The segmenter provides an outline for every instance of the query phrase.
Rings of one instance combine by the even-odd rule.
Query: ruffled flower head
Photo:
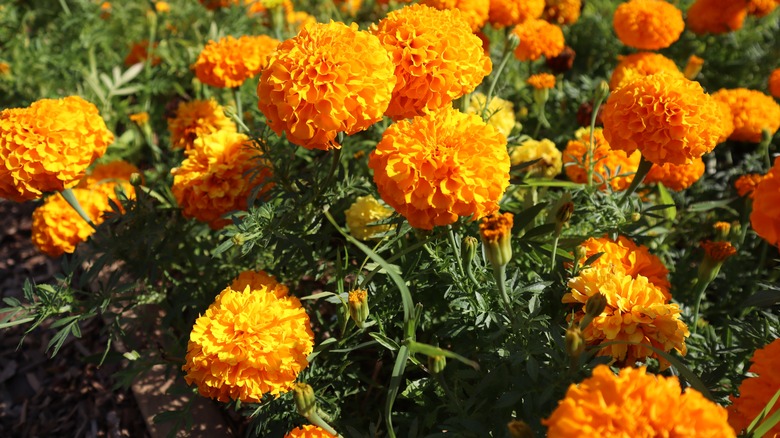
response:
[[[760,182],[764,179],[764,175],[758,174],[746,174],[740,176],[735,182],[735,187],[739,196],[743,197],[747,196],[752,199],[756,188]]]
[[[742,28],[747,12],[746,2],[742,1],[727,0],[696,0],[687,11],[687,26],[689,30],[696,34],[700,35],[708,33],[715,34],[721,34],[731,32]]]
[[[368,225],[388,218],[392,215],[393,211],[384,206],[371,196],[360,196],[345,212],[346,222],[351,234],[356,238],[362,240],[372,239],[392,229],[392,225]]]
[[[223,131],[237,132],[235,123],[225,115],[223,107],[213,100],[195,100],[179,104],[175,113],[175,117],[168,119],[168,128],[171,134],[171,148],[188,150],[193,147],[194,142],[197,138]]]
[[[722,89],[713,94],[712,97],[729,105],[733,119],[734,130],[728,138],[732,140],[757,143],[761,141],[763,129],[768,129],[772,135],[780,129],[780,105],[769,96],[759,91],[742,88],[735,89]]]
[[[685,26],[682,15],[682,11],[678,9],[673,5],[663,0],[631,0],[621,4],[616,8],[613,19],[615,31],[619,39],[627,46],[643,50],[656,50],[668,47],[673,43],[678,40]]]
[[[739,397],[731,396],[732,405],[728,407],[728,422],[737,431],[741,432],[746,430],[755,417],[764,409],[770,400],[780,388],[780,375],[777,371],[780,367],[780,339],[776,339],[763,348],[755,351],[751,360],[752,364],[748,371],[755,377],[749,377],[743,380],[739,388]],[[780,437],[780,423],[767,432],[766,437]],[[780,404],[775,404],[773,408],[768,412],[765,418],[769,418],[780,409]]]
[[[270,394],[275,397],[290,390],[299,372],[308,365],[307,356],[313,350],[313,335],[309,319],[299,300],[292,296],[277,296],[275,279],[268,288],[263,285],[249,286],[240,291],[228,287],[219,294],[203,315],[197,319],[191,333],[183,369],[186,373],[185,379],[188,384],[196,384],[201,395],[224,402],[231,400],[254,403],[260,402],[264,394]]]
[[[114,135],[108,130],[95,105],[77,96],[72,96],[61,99],[42,99],[25,108],[5,109],[0,114],[0,197],[19,202],[40,198],[44,192],[60,191],[74,186],[83,177],[88,166],[105,153],[108,146],[114,139]]]
[[[683,394],[676,376],[667,377],[648,374],[645,368],[623,368],[616,376],[607,365],[598,365],[591,376],[578,384],[572,384],[549,418],[541,422],[548,427],[547,436],[553,438],[582,436],[580,437],[649,437],[660,436],[686,438],[705,437],[732,438],[736,435],[728,423],[726,409],[709,400],[696,390],[688,387]]]
[[[748,14],[758,17],[763,17],[773,12],[776,7],[780,4],[780,1],[776,0],[749,0],[747,7]]]
[[[374,179],[381,197],[416,228],[428,229],[453,223],[460,217],[478,219],[498,210],[498,203],[509,183],[509,158],[506,148],[506,138],[476,115],[464,114],[452,108],[446,107],[439,110],[408,120],[399,121],[389,127],[369,159],[369,166],[374,172]]]
[[[52,257],[58,257],[65,253],[73,253],[79,243],[86,241],[95,231],[73,208],[58,192],[57,194],[47,197],[42,205],[35,209],[32,216],[31,239],[34,245],[42,252]],[[110,209],[105,193],[87,188],[75,188],[71,191],[82,208],[95,225],[102,223],[102,214]]]
[[[538,59],[542,56],[549,58],[557,56],[562,52],[565,46],[565,42],[563,32],[559,27],[541,19],[529,19],[512,28],[512,33],[519,38],[519,43],[514,52],[515,57],[521,61],[533,61]]]
[[[201,52],[193,67],[196,76],[202,83],[219,88],[232,88],[241,86],[246,80],[255,76],[267,67],[269,56],[279,44],[279,40],[263,35],[258,36],[242,36],[237,39],[231,36],[224,37],[217,41],[209,41]]]
[[[492,70],[491,59],[483,52],[481,40],[472,33],[462,13],[457,9],[440,10],[416,4],[392,12],[372,28],[372,32],[378,37],[393,59],[397,79],[390,104],[385,114],[395,120],[421,115],[426,110],[433,110],[449,105],[451,101],[474,90]]]
[[[780,157],[775,159],[773,166],[756,187],[753,193],[753,205],[750,218],[751,225],[757,234],[772,245],[780,246]]]
[[[547,73],[538,73],[530,76],[527,80],[527,84],[537,90],[552,89],[555,85],[556,81],[554,75]]]
[[[317,426],[311,425],[303,425],[305,426],[298,427],[290,431],[284,438],[334,438],[336,437],[323,429]]]
[[[448,9],[459,9],[463,17],[468,23],[473,33],[477,32],[484,26],[488,19],[490,2],[486,0],[421,0],[419,3],[441,10]]]
[[[571,25],[577,22],[580,16],[583,4],[582,5],[582,0],[545,0],[545,8],[542,17],[545,20],[558,25]]]
[[[493,97],[485,110],[485,104],[487,96],[479,92],[473,92],[470,98],[467,113],[472,114],[482,115],[484,109],[488,124],[492,126],[500,133],[508,138],[515,125],[516,121],[513,103],[493,95]]]
[[[545,7],[545,0],[489,0],[489,21],[495,28],[501,28],[518,24],[530,19],[537,19],[541,17]]]
[[[285,285],[277,281],[275,277],[261,270],[248,270],[242,272],[230,283],[229,288],[235,291],[242,291],[248,287],[253,290],[264,290],[274,295],[279,299],[286,297],[289,293],[289,288]]]
[[[598,184],[601,190],[606,190],[608,184],[615,191],[622,191],[628,188],[639,165],[641,157],[639,152],[635,151],[629,155],[624,151],[612,149],[604,137],[602,128],[595,128],[594,133],[594,147],[591,160],[595,163],[593,167],[593,181]],[[563,162],[566,175],[572,181],[578,183],[587,183],[587,170],[590,165],[587,155],[590,142],[590,128],[582,128],[575,133],[575,139],[569,141],[563,153]]]
[[[622,150],[629,154],[638,149],[647,160],[657,164],[684,164],[714,149],[722,133],[720,111],[712,97],[705,93],[700,84],[675,75],[663,72],[640,78],[614,91],[606,102],[602,118],[604,123],[604,135],[612,148]]]
[[[705,169],[705,165],[702,159],[698,158],[687,164],[679,165],[668,163],[661,165],[654,164],[646,176],[643,182],[646,184],[661,183],[666,187],[674,191],[681,191],[686,189],[699,180],[704,173]]]
[[[641,52],[625,56],[618,56],[619,62],[612,74],[609,83],[611,89],[614,90],[633,81],[638,78],[661,72],[667,72],[672,75],[683,76],[674,61],[660,54],[645,52]]]
[[[535,164],[525,168],[523,170],[533,176],[548,178],[553,178],[561,173],[563,162],[561,153],[553,142],[547,139],[537,140],[529,139],[512,149],[510,155],[510,160],[512,167],[523,163],[538,160]]]
[[[311,149],[325,150],[340,147],[334,140],[340,131],[350,135],[366,129],[381,119],[390,102],[391,92],[395,84],[394,67],[392,60],[376,37],[367,32],[360,31],[354,22],[350,27],[342,23],[332,22],[328,24],[310,24],[305,26],[297,36],[282,43],[271,57],[268,68],[263,71],[257,90],[259,99],[258,106],[268,120],[269,126],[280,136],[283,131],[292,143]]]

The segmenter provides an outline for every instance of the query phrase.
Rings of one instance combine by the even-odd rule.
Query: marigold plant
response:
[[[683,76],[674,61],[660,54],[647,52],[640,52],[634,54],[623,56],[618,56],[619,63],[612,72],[609,83],[611,89],[614,90],[627,84],[640,77],[646,76],[664,71],[674,75]]]
[[[287,433],[284,438],[334,438],[336,437],[323,429],[317,426],[311,425],[305,425],[296,428]]]
[[[489,21],[496,29],[519,24],[527,20],[540,18],[545,8],[545,0],[489,0]]]
[[[523,169],[527,173],[532,176],[548,178],[553,178],[561,173],[563,164],[562,155],[553,142],[548,139],[537,140],[529,139],[511,149],[510,158],[511,165],[514,166],[527,162],[540,160],[532,165]]]
[[[751,225],[757,234],[772,245],[776,245],[780,244],[780,157],[775,159],[773,167],[770,170],[761,180],[756,187],[753,193],[753,205],[750,217]]]
[[[201,52],[193,66],[195,74],[200,81],[211,86],[221,88],[233,88],[242,85],[246,80],[259,74],[268,64],[269,56],[279,44],[278,40],[265,35],[257,36],[242,36],[238,38],[227,36],[216,41],[210,40]]]
[[[629,155],[624,151],[612,149],[604,137],[602,128],[596,128],[593,135],[594,145],[591,160],[588,160],[587,154],[590,142],[590,128],[582,128],[575,133],[575,139],[568,142],[562,154],[565,173],[572,182],[587,183],[587,170],[593,161],[593,181],[598,184],[601,190],[606,190],[608,184],[615,191],[626,190],[633,179],[633,175],[638,168],[641,157],[639,152],[635,151]]]
[[[422,0],[420,3],[440,10],[458,8],[461,12],[463,17],[469,24],[472,31],[475,32],[481,29],[487,23],[490,4],[490,2],[483,0]]]
[[[473,92],[470,97],[467,113],[481,115],[484,113],[487,118],[487,123],[492,126],[500,133],[508,137],[514,128],[516,121],[513,103],[493,95],[486,109],[485,104],[487,96],[480,92]]]
[[[763,348],[756,350],[751,360],[752,364],[748,371],[755,377],[747,377],[741,384],[737,396],[730,396],[732,405],[728,407],[728,422],[738,432],[744,432],[780,388],[780,375],[777,371],[780,367],[780,339],[776,339]],[[780,437],[780,424],[776,424],[765,436],[770,437]],[[765,418],[769,418],[780,409],[780,404],[775,404],[773,408],[768,412]]]
[[[180,103],[176,109],[174,118],[168,118],[168,129],[171,135],[171,148],[188,150],[193,147],[194,142],[197,138],[223,131],[229,131],[236,132],[237,128],[234,122],[225,115],[223,107],[213,100],[196,100]]]
[[[544,20],[560,25],[571,25],[577,22],[579,19],[582,7],[582,0],[545,0],[545,8],[542,17]]]
[[[668,47],[673,43],[678,40],[685,26],[681,11],[671,4],[663,0],[631,0],[621,4],[616,8],[613,19],[615,31],[619,39],[627,46],[643,50],[656,50]]]
[[[705,170],[705,165],[703,159],[700,158],[692,160],[689,164],[677,165],[669,163],[661,165],[654,164],[645,178],[644,183],[649,184],[660,182],[666,187],[674,191],[680,191],[688,188],[701,178]]]
[[[687,12],[686,17],[687,28],[694,33],[700,35],[708,33],[717,34],[722,34],[738,30],[742,28],[747,12],[745,1],[721,0],[696,0],[690,7]]]
[[[735,89],[722,89],[711,95],[716,99],[728,104],[733,118],[734,130],[728,138],[732,140],[757,143],[761,141],[763,128],[769,130],[772,135],[780,129],[780,105],[769,96],[759,91],[742,88]]]
[[[559,27],[541,19],[529,19],[512,28],[512,33],[518,37],[520,41],[514,52],[515,57],[521,61],[531,61],[536,60],[543,56],[548,58],[557,56],[562,52],[565,46],[564,36],[562,31]]]
[[[392,225],[368,225],[388,218],[392,215],[393,211],[385,207],[371,196],[360,196],[345,212],[346,222],[351,234],[356,238],[362,240],[371,239],[392,229]]]

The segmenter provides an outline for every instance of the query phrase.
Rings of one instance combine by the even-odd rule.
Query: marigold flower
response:
[[[170,12],[171,8],[169,3],[165,1],[156,1],[154,5],[156,12],[161,13],[166,13]]]
[[[718,106],[719,114],[721,118],[721,125],[722,131],[718,140],[718,144],[725,142],[733,133],[735,129],[734,118],[730,105],[727,101],[715,99]]]
[[[241,86],[246,80],[259,74],[268,64],[269,56],[279,44],[279,40],[263,35],[258,36],[242,36],[237,39],[231,36],[224,37],[216,41],[209,41],[199,55],[193,67],[196,76],[202,83],[219,88],[232,88]]]
[[[657,164],[684,164],[714,149],[721,134],[721,114],[714,100],[704,92],[700,84],[681,77],[662,72],[640,78],[614,91],[607,100],[602,118],[604,122],[604,136],[612,148],[622,150],[629,154],[638,149],[647,160]]]
[[[490,2],[485,0],[421,0],[419,3],[441,10],[448,9],[459,9],[462,13],[463,18],[468,22],[472,32],[477,32],[484,26],[488,19]]]
[[[349,135],[366,129],[374,123],[380,120],[390,101],[391,92],[395,84],[394,67],[391,59],[376,37],[367,32],[359,31],[356,23],[348,26],[341,23],[332,22],[328,24],[307,24],[296,37],[284,41],[271,57],[268,68],[263,71],[257,90],[259,99],[258,106],[268,120],[269,126],[279,135],[285,132],[289,141],[309,149],[321,149],[326,150],[340,147],[334,140],[338,132],[342,131]]]
[[[761,141],[763,129],[768,129],[772,135],[780,129],[780,105],[769,96],[759,91],[742,88],[735,89],[722,89],[713,94],[712,97],[728,104],[733,117],[734,131],[728,138],[732,140],[757,143]]]
[[[491,126],[484,123],[480,117],[470,114],[464,114],[452,108],[445,107],[439,110],[408,120],[396,122],[385,131],[381,140],[369,157],[369,166],[374,172],[374,179],[381,197],[416,228],[430,229],[455,222],[461,216],[477,219],[498,210],[498,203],[509,183],[509,158],[506,148],[506,139]]]
[[[481,40],[472,33],[462,13],[457,9],[440,10],[417,4],[391,12],[372,29],[393,59],[397,79],[390,104],[385,114],[395,120],[421,115],[425,110],[433,110],[449,105],[451,101],[474,90],[492,70],[491,59],[483,52]]]
[[[242,272],[230,283],[229,288],[235,291],[242,291],[248,287],[252,290],[264,290],[274,295],[279,299],[286,297],[289,293],[289,288],[285,285],[277,281],[275,277],[261,270],[248,270]]]
[[[336,437],[323,429],[317,426],[311,425],[303,425],[305,426],[298,427],[289,432],[284,438],[334,438]]]
[[[778,69],[773,70],[770,75],[768,81],[768,89],[771,95],[776,98],[780,100],[780,68],[776,68]]]
[[[731,243],[726,241],[702,241],[701,246],[705,252],[705,257],[709,258],[712,262],[721,263],[728,258],[738,253]]]
[[[756,233],[772,245],[776,245],[780,244],[780,197],[780,158],[776,158],[773,166],[756,187],[753,193],[753,205],[750,217],[752,226]]]
[[[512,249],[511,242],[513,222],[513,214],[508,212],[501,214],[496,212],[484,217],[479,225],[479,230],[482,241],[485,248],[485,254],[495,270],[506,265],[512,259]]]
[[[97,107],[78,96],[72,96],[61,99],[42,99],[33,103],[27,108],[6,109],[0,112],[0,171],[0,197],[19,202],[40,198],[44,192],[53,192],[72,187],[82,178],[88,166],[104,153],[114,137],[99,114]]]
[[[196,320],[190,336],[185,363],[182,368],[186,373],[185,379],[188,384],[196,384],[201,395],[224,402],[231,400],[256,403],[260,402],[264,394],[269,393],[275,397],[290,390],[299,372],[308,365],[307,356],[313,350],[313,335],[308,317],[299,300],[292,296],[278,297],[274,291],[261,286],[255,288],[248,286],[241,292],[228,287],[219,294],[203,315]]]
[[[769,14],[774,11],[777,6],[779,2],[776,0],[749,0],[747,7],[748,14],[758,17],[763,17]]]
[[[52,257],[58,257],[64,253],[73,253],[78,244],[87,240],[95,231],[73,208],[58,192],[47,198],[42,205],[35,209],[32,216],[31,239],[34,245],[42,252]],[[109,209],[107,199],[104,193],[86,188],[73,188],[72,192],[86,214],[96,225],[102,223],[102,214]]]
[[[130,120],[137,124],[139,126],[143,126],[147,124],[149,120],[149,116],[148,112],[143,112],[135,113],[128,116]]]
[[[602,348],[598,354],[611,356],[618,362],[629,365],[649,357],[655,357],[664,368],[670,366],[664,359],[642,344],[650,345],[662,351],[674,350],[683,355],[688,351],[684,339],[690,335],[686,324],[680,320],[681,311],[677,304],[668,304],[664,292],[642,275],[633,277],[618,267],[593,267],[580,270],[580,275],[569,281],[570,292],[566,293],[562,299],[563,303],[581,304],[574,315],[574,323],[578,323],[585,316],[584,309],[589,296],[600,293],[607,297],[607,305],[603,313],[595,318],[582,331],[583,337],[589,345],[594,346],[613,341],[621,341],[634,342],[639,344],[614,344]]]
[[[148,40],[144,40],[137,42],[131,44],[130,51],[124,61],[125,66],[129,67],[135,64],[144,62],[150,57]],[[157,56],[151,55],[151,59],[150,62],[152,66],[158,66],[161,62],[161,58]],[[152,52],[158,47],[158,43],[156,41],[152,46]]]
[[[627,46],[644,50],[656,50],[668,47],[673,43],[678,40],[685,26],[682,15],[682,11],[678,9],[673,5],[663,0],[631,0],[621,4],[616,8],[613,19],[615,31],[619,39]]]
[[[88,187],[97,185],[106,182],[115,181],[129,181],[133,173],[140,173],[138,167],[133,164],[123,160],[115,160],[110,162],[97,164],[92,170],[88,172],[85,178],[79,183],[78,187]]]
[[[340,11],[343,13],[353,17],[358,13],[362,5],[362,0],[334,0],[334,5],[338,6]]]
[[[606,190],[607,184],[615,191],[627,190],[639,165],[641,156],[638,150],[629,155],[624,151],[612,149],[604,137],[602,128],[595,128],[594,133],[594,148],[592,154],[592,160],[595,164],[593,168],[593,179],[599,186],[601,190]],[[575,134],[575,140],[570,140],[563,153],[563,160],[565,173],[570,180],[577,183],[587,183],[587,170],[591,162],[586,158],[590,142],[590,128],[581,128]]]
[[[514,52],[516,58],[521,61],[531,61],[539,59],[541,56],[550,57],[554,57],[558,55],[563,51],[565,44],[563,33],[561,29],[557,26],[540,19],[529,19],[512,28],[512,33],[518,37],[520,41]]]
[[[698,35],[707,33],[720,34],[731,32],[741,28],[747,13],[746,3],[744,1],[724,0],[696,0],[690,7],[687,12],[687,26],[689,30]]]
[[[646,76],[664,71],[674,75],[680,76],[682,75],[674,61],[660,54],[647,52],[641,52],[625,56],[618,56],[619,62],[613,71],[609,83],[611,89],[614,90],[627,84],[640,77]]]
[[[681,191],[686,189],[699,180],[704,173],[705,169],[705,164],[701,158],[697,158],[687,164],[679,165],[668,163],[661,165],[654,164],[646,176],[644,182],[646,184],[661,183],[666,187],[674,191]]]
[[[484,109],[487,119],[487,123],[492,126],[500,133],[508,138],[515,125],[516,121],[513,103],[495,96],[492,97],[490,102],[485,109],[486,96],[482,93],[478,92],[473,92],[470,97],[467,113],[471,114],[482,115]]]
[[[538,90],[545,89],[549,89],[555,87],[555,78],[552,74],[546,73],[538,73],[530,76],[527,80],[527,84]]]
[[[653,436],[696,437],[736,437],[733,429],[729,426],[726,409],[714,403],[692,388],[688,388],[681,395],[680,384],[676,376],[667,377],[648,374],[645,368],[623,368],[616,377],[607,365],[598,365],[591,376],[578,384],[572,384],[549,418],[541,421],[548,427],[547,436],[551,438],[581,436],[649,437]]]
[[[728,236],[730,232],[731,228],[731,224],[728,222],[718,221],[713,224],[713,228],[718,235],[722,237]]]
[[[183,149],[188,150],[193,147],[194,142],[197,138],[223,131],[229,131],[236,132],[236,127],[234,122],[226,116],[222,106],[213,100],[195,100],[179,104],[175,113],[175,117],[168,119],[168,128],[171,134],[171,144],[174,149]]]
[[[561,153],[553,142],[547,139],[538,140],[529,139],[512,149],[510,155],[510,162],[512,166],[531,161],[541,160],[523,170],[533,177],[553,178],[561,173],[563,162]]]
[[[780,339],[776,339],[763,348],[755,351],[751,360],[752,364],[747,372],[756,376],[744,379],[739,388],[739,397],[731,396],[732,405],[727,408],[729,424],[737,431],[744,432],[753,420],[766,406],[769,401],[780,388],[780,375],[777,371],[780,367]],[[780,423],[767,432],[766,437],[780,437]],[[775,404],[765,418],[770,417],[780,408],[780,404]]]
[[[545,6],[545,0],[489,0],[489,21],[496,29],[519,24],[530,19],[538,19],[543,13]]]
[[[197,138],[194,143],[194,147],[186,151],[187,157],[181,165],[170,172],[174,175],[172,191],[185,217],[190,217],[209,224],[212,229],[220,229],[232,222],[222,217],[230,211],[247,209],[247,199],[256,185],[264,183],[271,175],[271,171],[267,164],[258,160],[258,151],[252,148],[250,139],[245,135],[230,131],[220,131],[214,134]],[[259,172],[252,178],[246,176],[254,170]],[[266,184],[260,194],[270,189],[270,185]]]
[[[581,0],[546,0],[545,3],[546,3],[542,18],[547,21],[560,25],[570,25],[575,23],[578,21],[583,5]]]
[[[392,225],[368,225],[370,224],[388,218],[392,215],[393,211],[385,207],[371,196],[360,196],[345,212],[346,222],[351,234],[356,238],[362,240],[372,239],[391,230]]]
[[[746,174],[740,176],[735,182],[735,187],[739,196],[743,197],[747,196],[752,199],[754,195],[754,191],[760,182],[764,179],[764,175],[758,174]]]

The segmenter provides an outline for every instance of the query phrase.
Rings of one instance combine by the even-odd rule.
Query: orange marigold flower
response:
[[[496,29],[519,24],[530,19],[538,19],[543,13],[545,6],[545,0],[489,0],[489,21]]]
[[[540,160],[534,164],[523,169],[527,173],[532,176],[538,177],[553,178],[561,173],[563,163],[561,153],[553,142],[548,139],[536,140],[530,139],[511,149],[510,155],[510,164],[514,166],[531,161]]]
[[[639,152],[635,151],[629,155],[624,151],[612,149],[604,137],[602,128],[596,128],[594,132],[594,147],[592,155],[592,160],[595,164],[593,168],[593,181],[600,186],[600,190],[606,190],[608,184],[615,191],[627,190],[639,165],[641,157]],[[577,183],[587,183],[587,170],[591,162],[586,158],[590,142],[590,128],[581,128],[575,134],[575,140],[569,141],[563,153],[563,160],[565,173],[570,180]]]
[[[714,99],[718,106],[719,114],[721,118],[721,125],[722,131],[718,140],[718,144],[725,142],[733,133],[735,129],[734,118],[730,104],[725,100]]]
[[[389,231],[392,229],[392,225],[368,225],[388,218],[392,215],[393,211],[380,204],[376,199],[371,196],[360,196],[345,212],[346,222],[350,232],[356,239],[365,240],[376,238],[380,235]]]
[[[742,88],[735,89],[722,89],[711,95],[716,99],[728,104],[733,117],[734,131],[728,138],[732,140],[757,143],[761,141],[763,129],[768,129],[772,135],[780,129],[780,105],[769,96],[759,91]]]
[[[222,131],[229,131],[236,132],[235,123],[225,115],[223,108],[216,101],[212,100],[195,100],[178,104],[174,117],[168,119],[168,128],[171,134],[171,140],[172,148],[188,150],[193,147],[194,142],[197,138]]]
[[[250,139],[245,135],[230,131],[220,131],[214,134],[197,138],[194,143],[194,147],[186,151],[187,157],[181,165],[170,172],[174,175],[172,191],[185,217],[191,217],[208,224],[213,229],[220,229],[232,222],[222,217],[229,212],[247,209],[247,199],[256,185],[265,183],[271,175],[271,171],[266,162],[258,161],[258,151],[252,147]],[[252,179],[246,175],[259,167],[259,171]],[[268,183],[264,185],[261,195],[271,187]]]
[[[684,164],[713,150],[722,132],[720,112],[714,99],[704,92],[700,84],[675,75],[662,72],[640,78],[614,91],[606,102],[602,117],[604,124],[604,134],[611,147],[631,153],[638,149],[647,160],[657,164]]]
[[[292,430],[283,438],[334,438],[336,437],[323,429],[317,426],[311,425],[305,425]]]
[[[687,11],[687,26],[689,30],[698,35],[709,33],[716,34],[721,34],[731,32],[741,28],[747,13],[746,3],[744,1],[724,0],[696,0]]]
[[[735,182],[735,187],[740,197],[744,197],[747,196],[752,199],[754,195],[754,190],[763,179],[765,175],[757,174],[746,174],[739,177]]]
[[[265,290],[273,294],[278,298],[285,298],[289,293],[289,288],[285,285],[277,281],[275,277],[261,270],[248,270],[242,272],[230,283],[229,288],[235,291],[242,291],[247,287],[253,290]]]
[[[480,30],[488,20],[488,15],[490,2],[485,0],[421,0],[419,3],[441,10],[450,9],[459,9],[462,13],[463,17],[468,23],[473,33]]]
[[[776,68],[778,69],[773,70],[770,75],[768,81],[768,89],[770,94],[776,98],[780,100],[780,68]]]
[[[154,5],[156,12],[161,13],[166,13],[170,12],[171,8],[169,3],[165,1],[156,1]]]
[[[148,112],[143,111],[138,113],[131,114],[128,116],[130,120],[137,124],[139,126],[143,126],[147,124],[149,120],[149,116]]]
[[[685,26],[682,15],[682,11],[678,9],[673,5],[663,0],[631,0],[621,4],[616,8],[613,19],[615,31],[619,39],[627,46],[644,50],[656,50],[668,47],[673,43],[678,40]]]
[[[719,263],[736,254],[737,252],[731,243],[727,241],[702,241],[701,246],[705,252],[705,257],[709,258],[712,262]]]
[[[778,4],[778,0],[749,0],[747,7],[748,14],[758,17],[763,17],[769,14],[774,11]]]
[[[543,89],[550,89],[554,87],[556,82],[554,75],[547,73],[538,73],[530,76],[527,80],[527,84],[538,90]]]
[[[550,58],[558,55],[563,51],[565,44],[563,33],[561,29],[557,26],[540,19],[528,19],[513,28],[512,33],[518,37],[520,41],[514,52],[516,58],[522,61],[531,61],[536,60],[543,56]]]
[[[681,191],[686,189],[701,178],[705,170],[705,164],[701,158],[697,158],[686,164],[678,165],[667,163],[662,165],[654,164],[646,176],[644,182],[646,184],[661,183],[668,188],[674,191]]]
[[[696,390],[688,388],[681,395],[680,384],[676,376],[667,377],[648,374],[645,368],[623,368],[616,377],[607,365],[598,365],[591,376],[578,384],[572,384],[549,418],[541,421],[548,427],[547,436],[551,438],[585,436],[639,437],[670,436],[683,438],[706,437],[736,437],[733,429],[729,426],[726,409],[709,400]]]
[[[231,36],[224,37],[217,41],[210,40],[200,54],[193,68],[198,79],[205,84],[220,88],[232,88],[241,86],[246,80],[254,76],[267,67],[269,56],[279,44],[279,40],[263,35],[258,36],[243,36],[237,39]]]
[[[767,241],[771,244],[776,246],[780,244],[780,157],[775,159],[772,169],[767,173],[756,187],[753,193],[753,205],[751,215],[751,225],[758,235]]]
[[[4,75],[9,74],[11,69],[9,64],[5,62],[0,62],[0,76]]]
[[[674,61],[660,54],[647,52],[641,52],[625,56],[618,56],[619,63],[614,69],[609,82],[610,88],[614,90],[627,84],[638,78],[661,72],[667,72],[673,75],[681,76],[682,75]]]
[[[390,101],[391,92],[395,84],[394,67],[390,57],[376,37],[367,32],[359,31],[355,22],[350,26],[335,22],[327,24],[307,24],[296,37],[284,41],[271,57],[268,68],[264,70],[257,88],[259,108],[267,118],[269,126],[279,135],[285,132],[289,141],[309,149],[319,149],[326,150],[341,147],[334,140],[337,134],[342,131],[349,135],[364,130],[381,119]]]
[[[31,239],[34,245],[42,252],[52,257],[57,257],[65,253],[73,253],[79,243],[86,241],[95,231],[73,208],[58,192],[47,198],[42,205],[35,209],[32,216]],[[72,192],[82,208],[95,225],[99,224],[103,221],[102,214],[109,209],[107,198],[103,192],[86,188],[73,188]]]
[[[182,368],[186,373],[185,379],[188,384],[196,384],[201,395],[224,402],[231,400],[256,403],[260,402],[264,394],[269,393],[275,397],[290,390],[299,372],[308,365],[307,356],[313,350],[313,334],[308,316],[295,296],[277,296],[277,282],[269,276],[272,281],[268,286],[261,284],[247,286],[241,291],[228,287],[219,294],[203,315],[196,320],[190,336],[185,363]]]
[[[506,147],[506,138],[476,115],[462,113],[448,106],[439,110],[408,120],[396,122],[385,131],[381,140],[369,157],[369,166],[374,172],[374,179],[381,197],[416,228],[429,229],[454,222],[460,217],[480,218],[498,210],[498,203],[509,183],[509,158]]]
[[[494,213],[489,216],[483,217],[479,225],[480,234],[482,239],[487,242],[495,243],[510,237],[513,225],[513,214],[508,212],[502,213],[504,214]]]
[[[110,162],[97,164],[92,170],[87,173],[86,177],[79,182],[78,187],[84,188],[97,186],[104,183],[115,182],[129,182],[133,173],[141,174],[141,171],[133,164],[123,160],[115,160]],[[128,183],[128,187],[134,191]]]
[[[744,432],[753,420],[766,406],[769,401],[780,388],[780,375],[777,371],[780,367],[780,339],[776,339],[763,348],[756,350],[751,360],[752,364],[747,372],[756,376],[744,379],[739,388],[739,397],[731,396],[732,405],[728,407],[728,421],[735,431]],[[767,432],[766,437],[780,437],[780,423]],[[768,412],[765,418],[770,417],[780,409],[780,404],[775,404],[773,408]]]
[[[579,276],[570,280],[568,285],[571,290],[563,296],[562,302],[578,305],[574,318],[574,323],[578,324],[585,315],[585,304],[592,295],[600,293],[606,297],[607,305],[601,315],[595,317],[582,331],[583,337],[588,345],[596,346],[613,341],[626,341],[638,344],[614,344],[602,348],[598,354],[610,356],[622,364],[631,365],[637,361],[652,357],[656,358],[664,368],[670,365],[652,350],[645,348],[642,344],[650,345],[662,351],[674,350],[683,355],[688,351],[684,339],[689,336],[688,328],[680,318],[681,311],[677,304],[668,304],[663,291],[641,275],[633,277],[618,267],[592,267],[581,270]]]
[[[392,12],[372,28],[372,32],[378,37],[393,59],[397,79],[390,104],[385,114],[395,120],[421,115],[426,110],[433,110],[449,105],[451,101],[474,90],[492,70],[491,59],[483,52],[481,40],[472,33],[459,9],[438,10],[427,6],[416,4]]]
[[[544,20],[560,25],[570,25],[575,23],[578,21],[583,5],[581,0],[545,0],[545,8],[542,17]]]
[[[339,10],[343,13],[353,17],[358,13],[362,5],[362,0],[334,0],[334,4],[339,7]]]
[[[44,192],[53,192],[72,187],[83,177],[88,166],[105,153],[107,146],[114,141],[114,135],[108,130],[95,105],[77,96],[72,96],[61,99],[42,99],[25,108],[5,109],[0,114],[0,197],[19,202],[40,198]]]
[[[124,61],[125,66],[131,66],[135,64],[144,62],[150,57],[148,40],[141,40],[143,41],[136,42],[132,44],[129,52]],[[161,58],[152,54],[150,64],[155,67],[161,63]],[[152,46],[152,52],[158,47],[158,43],[156,41]]]

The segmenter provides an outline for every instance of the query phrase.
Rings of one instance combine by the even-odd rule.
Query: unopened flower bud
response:
[[[302,416],[307,418],[316,412],[316,406],[317,408],[316,400],[313,389],[309,384],[297,382],[293,386],[293,396],[298,413]]]
[[[699,266],[698,273],[698,281],[709,283],[716,278],[723,263],[726,259],[737,253],[736,249],[727,241],[703,241],[701,245],[705,252],[705,256]]]
[[[638,222],[641,218],[641,214],[638,212],[633,212],[630,218],[632,222]]]
[[[588,249],[582,246],[577,246],[575,250],[575,252],[577,259],[580,263],[584,262],[587,259],[588,255]]]
[[[694,80],[698,75],[701,72],[704,61],[703,59],[695,55],[691,55],[684,69],[684,75],[686,79],[690,80]]]
[[[507,424],[507,425],[511,438],[533,438],[534,434],[532,430],[528,424],[520,420],[514,419]]]
[[[428,368],[431,373],[435,375],[442,372],[446,366],[446,360],[445,356],[439,355],[434,356],[428,356]]]
[[[608,303],[606,296],[599,292],[589,297],[585,306],[585,314],[582,320],[581,320],[579,328],[584,329],[590,324],[593,319],[603,313]]]
[[[462,239],[461,245],[461,255],[464,268],[471,265],[476,254],[476,251],[478,246],[478,242],[476,238],[472,236],[467,236]]]
[[[240,233],[236,233],[231,239],[232,243],[236,246],[241,246],[245,243],[245,239],[243,235]]]
[[[549,88],[535,88],[533,91],[533,98],[535,103],[538,107],[543,108],[549,98]]]
[[[507,38],[506,43],[507,44],[505,49],[507,52],[512,51],[516,49],[520,42],[520,38],[515,34],[514,33],[510,33],[509,37]]]
[[[574,205],[571,201],[567,201],[560,204],[555,213],[555,224],[556,234],[560,234],[561,231],[564,225],[568,223],[572,216],[574,209]]]
[[[585,341],[580,328],[576,326],[573,326],[567,329],[565,337],[565,347],[567,353],[573,361],[577,361],[585,348]]]
[[[495,213],[489,216],[483,218],[480,224],[480,233],[486,257],[490,262],[494,269],[502,268],[512,259],[511,235],[513,223],[513,215],[509,212],[501,214]]]
[[[350,316],[359,328],[363,328],[366,321],[369,315],[369,306],[367,300],[367,292],[361,289],[357,289],[349,293],[348,302],[349,312]]]
[[[715,232],[717,240],[727,240],[731,230],[731,223],[719,221],[712,225]]]
[[[133,172],[130,176],[129,181],[132,186],[137,187],[143,184],[143,178],[141,174],[136,172]]]
[[[602,80],[599,84],[596,90],[595,97],[595,102],[600,103],[606,98],[610,91],[609,85],[606,81]]]

